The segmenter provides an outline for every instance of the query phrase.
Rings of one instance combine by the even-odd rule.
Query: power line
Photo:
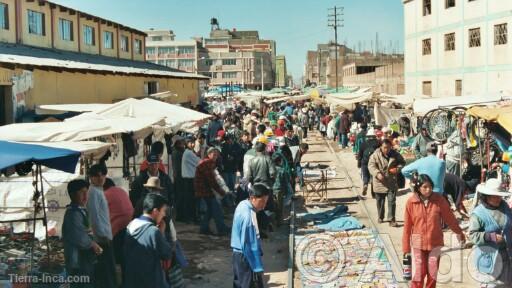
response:
[[[335,63],[336,85],[336,92],[338,92],[338,84],[339,86],[338,79],[338,40],[337,42],[338,34],[338,28],[344,27],[343,26],[343,22],[344,22],[343,18],[344,14],[344,7],[340,7],[334,6],[335,7],[327,10],[329,10],[328,19],[328,27],[330,27],[334,29],[335,39]]]

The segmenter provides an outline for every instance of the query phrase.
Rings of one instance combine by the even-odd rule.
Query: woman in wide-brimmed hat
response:
[[[477,276],[482,284],[481,287],[511,287],[512,281],[512,211],[504,200],[503,197],[510,197],[511,193],[504,189],[500,180],[496,179],[490,179],[484,184],[479,184],[477,187],[480,203],[471,213],[469,231],[469,237],[476,247],[473,259],[476,267],[481,274]]]

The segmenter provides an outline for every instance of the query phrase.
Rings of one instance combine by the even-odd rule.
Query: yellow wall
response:
[[[12,43],[16,41],[15,29],[15,1],[13,0],[0,0],[0,2],[8,5],[8,9],[9,25],[8,30],[0,29],[0,42],[10,42]]]
[[[22,33],[22,43],[25,44],[35,46],[51,48],[51,18],[50,7],[48,3],[46,3],[42,6],[40,6],[38,1],[30,2],[20,1],[21,5]],[[33,34],[29,34],[28,15],[28,10],[44,13],[45,29],[45,34],[44,36]]]
[[[99,54],[99,50],[98,31],[98,22],[94,22],[93,20],[88,20],[84,17],[80,17],[80,38],[81,52],[84,53],[95,54]],[[94,28],[94,39],[95,37],[94,45],[86,45],[84,41],[84,25],[90,26]]]
[[[101,55],[103,55],[111,57],[117,57],[117,54],[118,40],[116,36],[116,30],[117,29],[112,26],[108,26],[107,24],[101,24],[101,34],[99,35],[101,48]],[[113,33],[113,49],[108,49],[104,48],[103,41],[103,31],[108,31]]]
[[[107,75],[84,73],[56,72],[33,69],[33,83],[34,87],[27,93],[26,104],[27,109],[34,109],[36,105],[53,104],[75,104],[98,103],[112,103],[127,98],[145,96],[144,86],[145,82],[152,81],[159,81],[159,92],[170,91],[178,95],[178,97],[170,97],[168,102],[173,103],[181,103],[190,102],[195,106],[198,102],[198,80],[192,79],[159,78],[135,76]],[[21,74],[23,70],[17,69],[12,73]],[[2,69],[1,72],[9,69]]]
[[[131,59],[133,44],[131,41],[131,33],[128,31],[122,30],[120,27],[119,29],[119,34],[118,38],[119,44],[119,52],[120,58],[127,59]],[[128,38],[128,52],[121,50],[121,36],[127,36]]]
[[[140,54],[138,54],[135,50],[133,55],[134,57],[134,59],[132,60],[144,61],[144,56],[145,50],[144,48],[145,44],[145,40],[143,36],[141,35],[133,34],[134,43],[136,39],[137,39],[141,41],[142,53]],[[133,42],[133,47],[135,47],[135,45]]]
[[[78,51],[78,23],[77,18],[78,20],[77,14],[73,15],[69,15],[69,11],[61,12],[59,8],[55,8],[57,9],[53,9],[54,17],[54,48],[58,49],[70,51]],[[59,19],[64,19],[72,21],[73,35],[73,40],[71,41],[61,39],[60,32],[59,23]]]
[[[13,70],[11,70],[0,67],[0,85],[12,85]]]

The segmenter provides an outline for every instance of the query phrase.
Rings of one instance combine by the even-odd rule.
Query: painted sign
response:
[[[26,100],[28,93],[33,87],[33,72],[24,70],[20,75],[13,76],[12,81],[13,85],[12,87],[13,113],[13,117],[17,123],[25,111],[26,107]]]

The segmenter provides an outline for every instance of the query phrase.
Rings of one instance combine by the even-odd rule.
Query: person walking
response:
[[[425,174],[420,174],[414,184],[414,193],[407,199],[404,215],[404,227],[402,237],[402,243],[404,258],[410,258],[412,252],[415,266],[415,272],[412,278],[411,288],[435,288],[439,263],[439,258],[441,254],[441,249],[444,245],[443,236],[443,228],[442,223],[446,223],[457,236],[459,242],[464,243],[465,237],[463,232],[458,224],[458,222],[450,208],[448,201],[442,196],[432,191],[433,183],[429,176]]]
[[[256,214],[264,209],[270,196],[270,192],[266,185],[257,183],[251,189],[249,199],[244,200],[239,203],[235,211],[231,236],[231,247],[233,251],[232,261],[234,278],[233,283],[234,288],[264,287],[263,278],[263,273],[264,269],[262,259],[263,251],[262,251],[257,218]]]
[[[388,139],[384,139],[379,149],[376,150],[370,157],[368,164],[368,169],[373,178],[372,185],[376,195],[378,214],[379,218],[377,222],[381,223],[384,221],[385,207],[384,207],[386,196],[388,199],[388,215],[389,225],[393,227],[397,227],[395,215],[396,205],[396,194],[398,189],[397,178],[397,174],[400,173],[400,169],[405,165],[405,161],[401,155],[396,150],[392,149],[392,142]]]
[[[375,130],[372,128],[367,131],[365,138],[367,139],[360,145],[357,157],[357,162],[358,166],[361,170],[361,177],[363,182],[362,195],[366,196],[371,177],[370,173],[368,169],[368,164],[370,157],[374,152],[374,151],[378,149],[380,145],[379,141],[375,135]]]
[[[469,237],[472,243],[476,244],[475,257],[474,256],[476,269],[481,273],[478,280],[482,283],[480,287],[512,287],[512,211],[503,198],[504,197],[510,197],[512,194],[502,187],[500,180],[492,178],[487,180],[486,184],[479,184],[477,187],[477,192],[479,196],[479,204],[472,212],[470,218],[469,233]]]
[[[220,152],[218,148],[212,147],[207,150],[207,157],[200,161],[197,167],[194,180],[194,185],[195,195],[198,201],[200,220],[200,234],[211,234],[209,227],[210,218],[213,218],[215,222],[217,230],[217,234],[222,235],[226,235],[229,233],[229,229],[224,222],[223,212],[218,199],[216,198],[223,198],[228,191],[223,190],[216,179],[217,171],[216,173],[217,162]]]
[[[126,272],[124,276],[124,288],[154,287],[169,288],[170,286],[166,278],[162,262],[171,260],[173,253],[172,246],[166,239],[165,233],[166,229],[166,222],[162,220],[168,212],[169,206],[167,199],[163,196],[155,193],[148,193],[143,200],[143,215],[131,221],[127,228],[124,250],[126,265]]]
[[[444,195],[444,180],[446,172],[446,164],[444,160],[439,159],[436,155],[438,151],[437,144],[433,142],[428,143],[426,148],[428,155],[413,162],[403,168],[402,171],[403,176],[409,179],[411,179],[414,172],[416,172],[419,174],[426,174],[432,179],[434,184],[433,191],[442,195]]]
[[[184,190],[182,194],[182,198],[177,199],[177,213],[180,213],[180,218],[187,222],[197,221],[197,217],[196,212],[197,202],[195,198],[194,185],[194,179],[196,170],[199,163],[200,159],[194,152],[195,144],[195,138],[191,136],[186,139],[186,149],[183,155],[182,162],[182,168],[181,168]]]
[[[344,149],[347,148],[348,144],[348,134],[350,131],[350,121],[347,110],[343,111],[345,112],[340,113],[340,114],[336,122],[337,131],[339,144],[343,150]]]

